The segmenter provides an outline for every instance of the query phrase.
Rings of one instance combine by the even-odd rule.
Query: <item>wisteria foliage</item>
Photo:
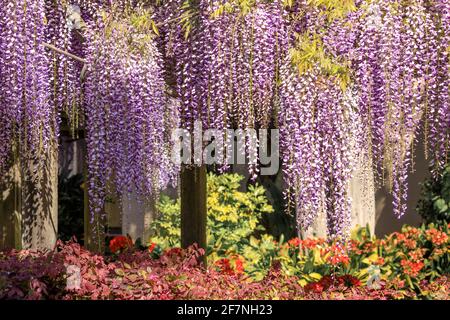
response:
[[[90,205],[93,212],[101,211],[108,192],[152,194],[174,180],[177,169],[168,159],[169,128],[179,126],[192,131],[195,120],[200,120],[205,128],[280,128],[283,171],[288,188],[285,193],[288,210],[294,208],[300,228],[308,229],[320,211],[326,212],[330,236],[345,236],[350,220],[349,183],[356,168],[363,162],[372,163],[378,185],[387,185],[394,195],[394,213],[400,218],[406,211],[408,173],[414,168],[414,150],[420,138],[424,136],[425,152],[434,175],[448,161],[450,117],[449,102],[449,70],[450,4],[444,0],[311,1],[307,0],[287,1],[205,0],[191,1],[169,0],[150,5],[147,1],[41,0],[12,0],[0,9],[0,125],[0,168],[4,169],[11,155],[12,141],[35,152],[48,145],[48,141],[58,135],[59,114],[65,113],[74,127],[84,124],[87,133]],[[43,41],[82,57],[87,65],[43,48]],[[258,163],[249,163],[250,172],[254,178],[258,172]],[[82,18],[80,24],[68,16],[68,8]]]

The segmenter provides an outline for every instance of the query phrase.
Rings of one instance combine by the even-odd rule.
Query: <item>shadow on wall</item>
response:
[[[2,249],[21,248],[20,219],[21,188],[20,169],[18,161],[11,165],[3,177],[2,182],[0,185],[0,250]]]
[[[422,219],[416,210],[417,205],[421,195],[422,184],[429,176],[428,161],[425,159],[424,154],[423,139],[420,140],[414,153],[415,157],[414,162],[414,172],[409,173],[408,182],[408,188],[407,211],[399,220],[393,213],[393,208],[392,203],[393,199],[392,195],[388,192],[386,186],[376,191],[375,199],[376,201],[376,210],[375,233],[377,237],[381,237],[392,232],[399,231],[404,224],[415,226],[419,226],[422,222]]]

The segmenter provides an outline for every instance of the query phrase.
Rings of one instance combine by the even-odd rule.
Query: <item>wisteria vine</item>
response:
[[[9,1],[0,7],[0,161],[0,176],[4,175],[10,163],[13,159],[21,158],[22,172],[30,174],[28,165],[29,161],[34,162],[36,172],[41,171],[50,147],[55,140],[55,135],[57,128],[55,121],[55,113],[50,102],[50,61],[45,49],[42,44],[46,34],[44,0],[18,0],[16,1]]]
[[[350,223],[351,201],[348,195],[349,181],[361,161],[372,164],[378,184],[388,186],[393,192],[395,216],[401,217],[406,211],[408,173],[414,168],[414,149],[422,136],[433,175],[448,161],[450,132],[449,83],[450,4],[446,0],[326,1],[167,0],[153,4],[137,0],[9,0],[0,10],[0,173],[5,172],[15,145],[23,157],[41,153],[58,136],[61,114],[66,114],[73,128],[84,126],[87,132],[89,188],[91,212],[101,212],[107,195],[112,192],[122,195],[129,193],[154,194],[175,179],[178,168],[169,161],[170,128],[179,126],[192,131],[196,120],[200,120],[204,128],[280,128],[284,179],[288,187],[285,192],[288,211],[294,208],[300,228],[308,229],[320,211],[326,211],[329,235],[344,237]],[[81,57],[84,63],[46,49],[44,42]],[[257,161],[249,164],[250,173],[255,178],[259,170]]]
[[[166,94],[162,68],[162,58],[156,46],[151,26],[139,23],[131,24],[126,19],[120,20],[117,11],[113,21],[105,11],[90,27],[87,35],[86,58],[89,66],[84,90],[85,100],[85,112],[87,120],[88,164],[89,179],[90,205],[92,212],[101,212],[107,194],[127,195],[133,193],[156,196],[159,190],[176,181],[177,166],[171,162],[170,130],[178,126],[178,102]],[[114,186],[111,191],[107,189],[109,185]],[[120,8],[115,10],[121,12]]]

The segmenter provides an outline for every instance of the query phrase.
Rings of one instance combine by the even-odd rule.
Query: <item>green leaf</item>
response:
[[[118,268],[113,271],[118,275],[122,277],[125,276],[125,273],[122,269]]]

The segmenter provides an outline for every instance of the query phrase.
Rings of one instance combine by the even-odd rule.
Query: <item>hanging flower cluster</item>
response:
[[[77,121],[76,117],[82,113],[79,113],[81,102],[81,83],[80,78],[82,63],[64,55],[62,55],[54,51],[48,50],[47,52],[50,58],[52,72],[50,73],[52,82],[52,96],[55,107],[59,112],[64,112],[73,123],[73,126],[77,126]],[[77,30],[67,23],[69,19],[70,10],[73,11],[72,15],[76,15],[78,6],[72,5],[69,6],[59,1],[47,0],[45,2],[47,15],[48,19],[47,23],[46,42],[58,48],[82,57],[81,47],[78,42],[81,40],[76,35]]]
[[[301,230],[305,230],[312,225],[319,212],[324,211],[327,216],[327,226],[329,234],[335,236],[344,236],[351,220],[351,202],[347,193],[352,172],[356,166],[359,153],[363,147],[357,144],[359,136],[362,132],[361,120],[357,111],[357,102],[354,98],[354,93],[350,91],[345,94],[336,83],[322,75],[320,71],[316,68],[299,77],[297,71],[292,68],[291,61],[287,61],[283,69],[282,76],[280,124],[282,141],[283,171],[288,187],[285,191],[288,208],[294,207],[298,223]]]
[[[305,229],[311,224],[321,205],[326,207],[329,234],[334,235],[340,234],[350,214],[349,202],[344,199],[352,169],[358,164],[353,159],[363,157],[365,162],[374,163],[378,184],[390,186],[394,199],[394,213],[399,217],[406,212],[407,178],[413,164],[413,149],[420,133],[424,131],[431,167],[439,167],[448,160],[449,121],[450,113],[448,109],[448,31],[448,19],[449,5],[444,1],[411,1],[406,4],[398,0],[386,1],[360,1],[345,17],[329,21],[318,16],[317,8],[307,9],[306,5],[289,9],[293,18],[292,27],[298,33],[296,38],[298,50],[291,51],[291,58],[302,76],[286,74],[281,77],[283,83],[282,123],[283,156],[286,181],[290,187],[287,192],[288,206],[295,204],[299,224]],[[351,79],[354,83],[351,100],[357,100],[355,104],[343,107],[346,112],[353,115],[357,124],[346,137],[347,141],[334,137],[331,143],[337,144],[326,154],[320,154],[322,143],[329,143],[326,135],[318,135],[316,126],[320,126],[317,110],[325,110],[317,97],[329,94],[338,82],[345,93]],[[348,130],[350,123],[335,115],[327,119],[335,125],[336,132]],[[318,89],[316,68],[335,80]],[[331,112],[339,112],[343,100],[330,94],[329,98],[335,102]],[[343,166],[351,169],[345,175],[342,167],[333,168],[327,161],[327,155]],[[351,146],[353,140],[354,157],[342,157],[341,152]],[[338,188],[332,188],[338,182]]]
[[[372,159],[377,171],[378,181],[389,186],[392,190],[394,201],[394,212],[399,218],[406,212],[407,186],[407,178],[413,162],[412,150],[421,131],[425,133],[425,139],[432,166],[441,166],[448,157],[449,110],[448,105],[448,53],[445,52],[449,42],[444,30],[443,23],[448,12],[449,5],[443,2],[411,1],[404,5],[401,1],[373,1],[364,8],[366,14],[358,26],[354,66],[360,100],[361,116],[365,119],[366,137],[369,146],[368,154]]]
[[[426,2],[427,15],[426,18],[426,27],[424,36],[426,43],[426,55],[423,57],[425,64],[422,72],[426,82],[424,87],[425,93],[424,109],[425,117],[424,131],[426,136],[426,151],[429,158],[433,174],[437,174],[439,168],[441,168],[449,161],[450,153],[450,99],[449,95],[450,81],[449,57],[450,53],[449,47],[450,39],[450,2],[443,0]]]
[[[202,122],[204,128],[222,129],[227,128],[268,128],[276,113],[277,82],[281,58],[285,55],[287,47],[287,35],[282,5],[276,1],[270,3],[259,1],[252,6],[244,7],[239,3],[229,3],[221,1],[200,1],[196,7],[189,7],[184,3],[174,0],[166,3],[156,15],[156,20],[160,22],[166,59],[173,59],[175,79],[174,83],[181,102],[180,114],[183,128],[192,130],[196,119]],[[254,176],[258,170],[256,163],[250,163],[250,171]],[[186,21],[183,26],[180,21]]]
[[[153,195],[171,181],[175,181],[176,169],[170,159],[170,129],[177,126],[177,103],[166,95],[165,85],[161,68],[162,63],[160,54],[156,48],[151,26],[146,23],[145,15],[123,16],[120,10],[106,12],[93,23],[86,34],[86,58],[89,66],[85,84],[85,110],[87,121],[88,162],[90,205],[92,213],[98,213],[102,211],[106,195],[113,193],[120,195],[136,192],[140,194]],[[108,185],[115,186],[108,189]]]
[[[39,172],[42,168],[45,157],[48,153],[50,145],[54,142],[56,129],[55,120],[55,113],[50,102],[50,74],[48,57],[42,44],[45,39],[46,24],[43,0],[17,0],[15,1],[8,1],[0,6],[0,176],[3,180],[5,170],[12,158],[20,157],[20,162],[23,166],[29,160],[36,164],[35,171]]]
[[[73,0],[69,1],[53,0],[45,0],[45,9],[47,20],[46,39],[46,43],[81,58],[77,60],[72,57],[51,50],[47,50],[51,64],[51,72],[52,100],[61,117],[65,121],[62,125],[69,125],[69,131],[74,135],[76,130],[84,127],[83,93],[82,84],[87,65],[82,61],[85,55],[85,34],[87,25],[97,18],[99,11],[104,7],[111,5],[108,0]],[[123,5],[124,0],[119,1],[113,1]]]

